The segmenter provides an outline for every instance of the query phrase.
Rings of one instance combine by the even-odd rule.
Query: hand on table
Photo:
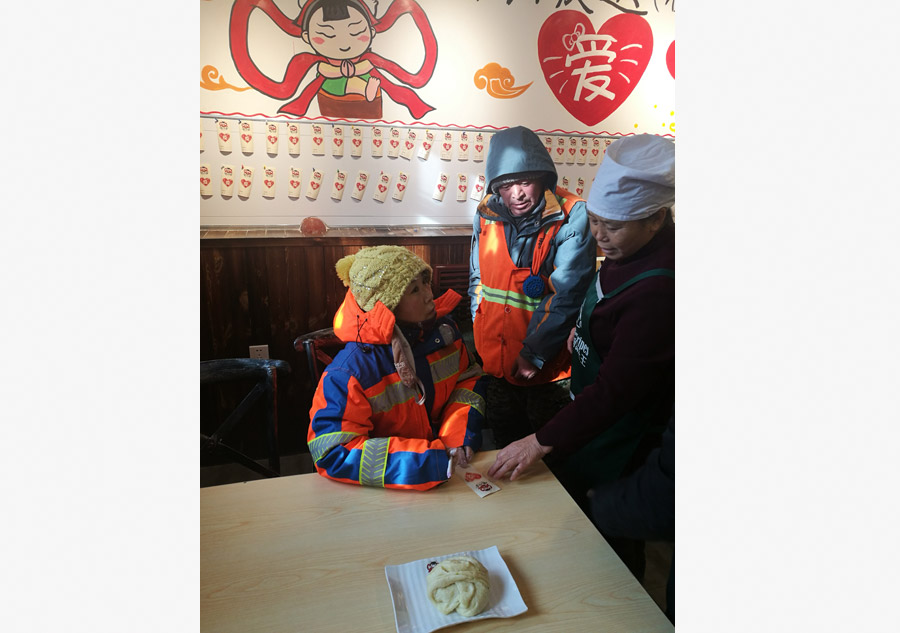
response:
[[[534,463],[552,451],[552,447],[540,445],[534,433],[508,445],[499,451],[494,463],[487,472],[488,477],[502,478],[509,475],[510,482],[516,480]]]
[[[474,454],[473,449],[469,446],[455,447],[457,448],[448,449],[448,454],[451,460],[451,464],[456,463],[463,467],[467,466],[471,460]],[[452,473],[453,468],[452,467],[448,470]]]
[[[528,380],[534,377],[538,373],[539,369],[520,354],[516,360],[516,365],[515,378],[521,380]]]

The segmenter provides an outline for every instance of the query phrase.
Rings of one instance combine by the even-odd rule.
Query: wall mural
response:
[[[674,0],[315,0],[206,0],[201,3],[201,114],[210,116],[383,123],[408,126],[469,127],[488,130],[523,124],[539,132],[616,135],[646,132],[674,137]]]

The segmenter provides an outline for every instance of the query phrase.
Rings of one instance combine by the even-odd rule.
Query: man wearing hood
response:
[[[487,420],[499,449],[533,432],[570,401],[568,392],[571,358],[565,343],[596,267],[596,248],[591,237],[584,200],[557,186],[558,177],[553,161],[537,135],[526,127],[513,127],[493,135],[484,169],[489,193],[477,207],[473,225],[469,290],[475,345],[486,373],[493,377],[488,386]]]

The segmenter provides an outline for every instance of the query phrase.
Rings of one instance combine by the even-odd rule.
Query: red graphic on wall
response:
[[[642,17],[630,14],[620,14],[608,19],[596,32],[588,16],[579,12],[566,10],[555,13],[544,22],[538,37],[538,52],[540,64],[546,81],[556,97],[569,113],[586,125],[593,126],[608,117],[627,99],[639,82],[649,62],[653,47],[653,39],[650,24]]]
[[[669,71],[674,80],[675,76],[675,41],[673,40],[668,49],[666,55],[666,64]]]
[[[258,91],[274,99],[286,100],[292,98],[309,69],[316,64],[317,75],[296,98],[281,107],[277,112],[304,116],[315,96],[322,116],[370,119],[382,118],[382,92],[406,108],[417,120],[435,108],[423,102],[412,88],[421,88],[432,78],[437,58],[437,42],[427,16],[415,0],[394,0],[383,16],[377,20],[363,0],[308,0],[294,21],[286,15],[270,0],[234,0],[229,27],[231,53],[236,68],[243,79]],[[295,54],[287,64],[283,79],[278,81],[266,76],[251,59],[248,42],[248,23],[254,9],[259,9],[288,35],[303,39],[315,52]],[[404,15],[410,15],[421,36],[425,51],[424,59],[418,71],[410,72],[371,50],[376,35],[390,28]]]

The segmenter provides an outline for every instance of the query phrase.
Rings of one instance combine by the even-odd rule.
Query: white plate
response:
[[[427,558],[400,565],[386,566],[385,571],[390,590],[398,633],[426,633],[471,620],[512,617],[525,612],[527,608],[508,569],[497,548],[493,547],[481,550],[461,552]],[[490,584],[490,602],[488,608],[475,616],[465,618],[456,612],[446,615],[437,610],[427,597],[427,566],[429,562],[442,560],[459,555],[468,555],[482,563],[488,571]]]

